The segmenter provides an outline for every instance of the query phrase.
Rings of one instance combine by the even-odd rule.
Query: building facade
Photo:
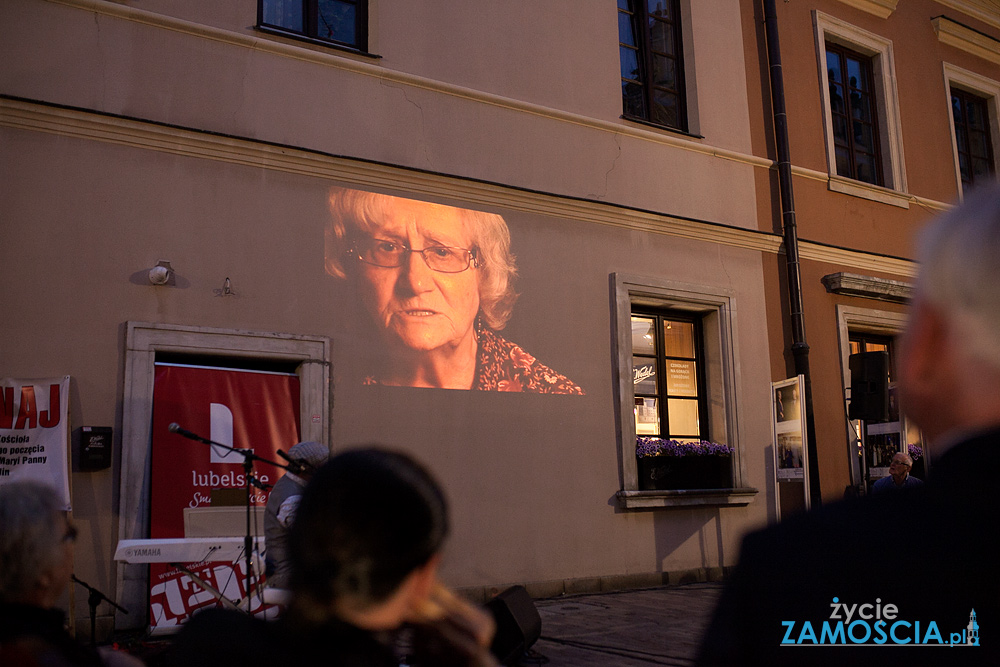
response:
[[[128,607],[147,608],[150,582],[145,567],[114,562],[117,540],[149,538],[153,456],[157,363],[280,370],[298,378],[299,439],[324,441],[334,451],[374,441],[412,452],[442,480],[453,506],[453,528],[442,572],[446,582],[478,598],[517,582],[540,596],[719,576],[736,558],[742,533],[774,518],[771,382],[789,377],[787,309],[761,9],[749,0],[515,4],[394,2],[15,0],[0,7],[0,102],[3,317],[0,375],[16,379],[70,375],[71,426],[113,426],[115,459],[109,469],[71,474],[74,519],[82,527],[75,572]],[[859,3],[784,3],[779,9],[800,237],[822,495],[836,498],[852,480],[844,403],[846,334],[895,332],[903,322],[903,304],[826,291],[824,276],[861,274],[862,290],[882,290],[913,277],[910,240],[922,221],[960,196],[959,169],[943,158],[978,149],[956,145],[945,80],[964,94],[980,91],[995,127],[995,12],[976,4],[926,1],[878,18]],[[508,231],[518,295],[502,328],[482,310],[482,278],[461,313],[481,352],[491,340],[530,377],[503,369],[480,392],[401,377],[386,361],[405,336],[379,327],[376,277],[401,268],[424,271],[445,299],[461,280],[491,267],[479,244],[421,236],[337,236],[338,206],[373,194],[403,209],[493,221]],[[817,34],[841,58],[864,53],[901,118],[886,117],[879,185],[862,184],[838,170]],[[650,488],[636,454],[637,434],[727,445],[723,480],[707,488]],[[97,634],[144,625],[144,616],[101,613]],[[427,253],[457,247],[465,269]],[[435,317],[446,309],[412,305],[411,317]],[[540,394],[537,383],[579,389]],[[77,621],[87,618],[85,599],[75,596]],[[980,53],[954,46],[964,36]]]
[[[902,330],[916,266],[912,261],[914,236],[926,221],[961,198],[966,190],[996,178],[1000,133],[997,110],[1000,69],[1000,12],[992,2],[911,2],[847,1],[774,4],[780,38],[795,214],[801,246],[801,285],[810,357],[817,457],[822,498],[829,501],[885,475],[892,452],[908,445],[921,445],[920,434],[908,427],[891,394],[890,416],[875,424],[848,420],[847,408],[851,384],[849,353],[882,350],[889,352],[889,381],[892,388],[893,337]],[[786,322],[784,334],[773,339],[771,361],[774,378],[793,373],[784,258],[767,257],[768,322]],[[772,143],[771,100],[767,92],[758,99],[765,113],[750,116],[765,123],[754,128],[755,147]],[[745,15],[754,14],[758,45],[764,43],[763,3],[746,2]],[[767,49],[760,49],[748,91],[767,76]],[[767,187],[776,192],[776,177],[760,184],[758,199],[765,200]],[[781,206],[773,199],[777,217]]]

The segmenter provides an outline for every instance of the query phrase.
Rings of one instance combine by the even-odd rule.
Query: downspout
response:
[[[820,483],[809,362],[809,346],[806,341],[797,234],[791,166],[789,154],[787,123],[775,0],[763,0],[765,34],[771,91],[773,120],[780,198],[792,335],[791,351],[794,359],[795,375],[804,375],[805,385],[806,427],[809,474],[810,500],[813,507],[821,505]]]

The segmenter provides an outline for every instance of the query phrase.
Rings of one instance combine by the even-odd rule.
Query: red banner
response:
[[[242,449],[250,448],[258,457],[281,462],[276,453],[279,448],[285,451],[299,441],[299,377],[287,374],[204,367],[156,364],[153,405],[150,538],[185,538],[185,509],[196,514],[211,505],[212,490],[229,489],[245,504],[243,456],[169,432],[171,422],[212,441]],[[218,603],[213,595],[167,564],[150,565],[150,625],[157,631],[181,624],[193,610]],[[247,589],[245,560],[238,563],[200,563],[191,571],[232,600],[243,598]],[[259,461],[253,468],[260,481],[270,486],[280,477],[281,470]],[[254,506],[265,506],[268,492],[253,487],[250,500]],[[262,536],[263,525],[253,527]]]

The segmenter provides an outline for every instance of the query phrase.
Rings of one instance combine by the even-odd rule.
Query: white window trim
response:
[[[831,190],[905,208],[909,208],[896,78],[892,41],[813,9],[825,136],[827,149],[829,181],[828,186]],[[879,137],[885,186],[879,187],[837,175],[826,57],[826,45],[828,41],[840,44],[872,58],[878,119]]]
[[[884,19],[889,17],[896,9],[899,0],[839,0],[843,3],[874,15]]]
[[[948,63],[943,62],[943,72],[945,87],[945,95],[953,153],[953,160],[955,169],[956,185],[960,198],[964,195],[959,162],[957,140],[951,98],[951,89],[954,87],[987,99],[988,120],[993,153],[994,176],[1000,175],[1000,116],[1000,82]]]
[[[621,482],[622,489],[618,494],[619,502],[626,508],[642,508],[699,505],[747,505],[758,490],[742,487],[743,478],[737,408],[740,383],[740,368],[736,340],[736,311],[735,297],[731,291],[721,288],[637,275],[614,273],[612,277],[615,308],[614,316],[617,380],[616,384]],[[687,491],[638,491],[638,472],[635,458],[634,387],[632,375],[631,320],[632,310],[635,305],[646,305],[702,314],[708,399],[708,414],[710,438],[734,446],[733,465],[733,489],[703,493]]]
[[[156,352],[171,352],[251,358],[283,359],[300,363],[297,373],[300,379],[300,429],[303,440],[313,440],[329,444],[329,415],[330,343],[326,337],[268,333],[137,322],[127,322],[122,425],[121,484],[119,490],[119,539],[148,539],[149,479],[154,364]],[[148,602],[148,568],[143,565],[118,563],[116,585],[118,603],[127,608],[142,610]],[[118,612],[115,623],[118,628],[140,628],[144,622],[145,613],[124,615]]]
[[[943,16],[932,18],[931,22],[940,43],[946,44],[993,63],[1000,64],[1000,41]]]

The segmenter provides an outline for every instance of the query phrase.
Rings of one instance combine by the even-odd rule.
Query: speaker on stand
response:
[[[888,419],[889,411],[888,370],[888,354],[882,351],[851,354],[848,359],[851,376],[851,398],[847,414],[851,420],[862,420],[868,422],[883,422]]]

